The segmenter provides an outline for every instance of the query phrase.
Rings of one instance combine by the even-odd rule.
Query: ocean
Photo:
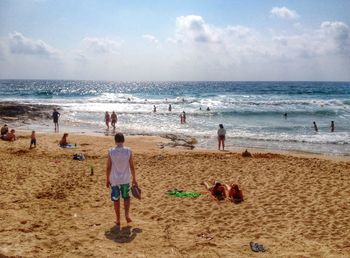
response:
[[[219,124],[223,124],[227,132],[226,148],[258,148],[300,151],[341,155],[350,155],[350,82],[213,82],[209,81],[197,82],[120,82],[96,81],[31,80],[0,80],[0,101],[15,101],[23,103],[48,104],[62,107],[61,118],[65,130],[95,132],[105,133],[104,116],[105,111],[116,111],[118,115],[117,130],[127,134],[160,135],[168,133],[190,136],[196,138],[200,147],[213,149],[217,148],[216,133]],[[53,130],[51,120],[44,125],[34,126],[43,130]],[[187,124],[181,124],[179,115],[184,110],[187,115]],[[330,130],[331,120],[335,122],[335,133]],[[313,129],[313,121],[317,122],[318,132]],[[31,129],[34,125],[23,125],[23,129]],[[167,111],[170,103],[173,111]],[[157,112],[152,112],[155,104]]]

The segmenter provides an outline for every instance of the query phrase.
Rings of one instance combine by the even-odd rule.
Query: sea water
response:
[[[117,130],[129,134],[160,135],[170,133],[189,136],[196,138],[200,147],[216,148],[216,134],[219,124],[223,124],[227,132],[226,148],[242,147],[247,148],[251,147],[284,150],[293,150],[345,155],[350,155],[350,82],[213,82],[209,81],[197,82],[128,82],[82,81],[32,80],[0,80],[0,101],[16,101],[24,103],[47,104],[61,106],[61,121],[72,129],[98,132],[105,132],[104,115],[105,111],[115,111],[118,115]],[[186,111],[187,123],[181,125],[179,116],[182,111]],[[313,129],[313,120],[318,124],[318,133]],[[331,132],[331,121],[335,122],[335,132]],[[173,111],[167,111],[170,103]],[[155,104],[157,112],[152,112]]]

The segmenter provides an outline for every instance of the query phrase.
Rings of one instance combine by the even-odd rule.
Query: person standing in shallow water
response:
[[[117,122],[117,115],[114,110],[111,115],[111,124],[114,130],[115,130],[116,126],[115,126]]]
[[[55,132],[57,131],[58,133],[59,129],[59,125],[58,121],[60,116],[60,113],[55,109],[53,109],[53,111],[52,116],[55,127]]]
[[[110,115],[108,111],[106,111],[105,114],[105,123],[107,127],[107,130],[109,130],[109,124],[111,119]]]
[[[331,132],[334,132],[335,130],[335,126],[334,121],[331,121],[331,124],[330,129],[331,127]]]
[[[315,132],[318,132],[318,128],[316,122],[314,120],[313,124]]]
[[[115,224],[120,226],[120,198],[122,197],[124,201],[125,217],[127,223],[133,222],[132,221],[129,214],[130,206],[130,198],[129,194],[130,188],[130,174],[132,177],[132,185],[137,185],[136,178],[136,174],[134,166],[132,151],[128,148],[124,148],[124,143],[125,139],[123,133],[117,133],[114,138],[116,146],[108,151],[108,155],[106,177],[106,187],[111,189],[111,199],[114,203],[114,207],[116,218]]]
[[[218,138],[218,149],[219,151],[221,146],[222,146],[222,150],[224,150],[225,146],[225,140],[226,130],[224,128],[223,124],[219,124],[219,128],[217,132]]]

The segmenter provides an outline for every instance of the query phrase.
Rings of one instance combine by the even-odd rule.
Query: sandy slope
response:
[[[56,145],[62,134],[38,134],[38,148],[29,150],[29,134],[12,143],[0,141],[0,254],[8,256],[39,257],[228,257],[350,257],[350,161],[335,161],[318,158],[273,154],[255,154],[253,158],[242,158],[239,154],[228,152],[191,151],[171,149],[159,149],[158,144],[162,139],[154,137],[128,137],[126,145],[134,149],[138,180],[142,189],[143,201],[133,199],[131,214],[134,222],[128,226],[123,217],[121,229],[114,227],[114,214],[108,191],[105,185],[106,150],[113,145],[112,137],[102,137],[78,135],[70,135],[68,140],[79,145],[77,149],[61,149]],[[226,182],[236,181],[242,187],[246,199],[244,203],[236,205],[228,201],[220,203],[213,200],[199,183],[216,179]],[[190,191],[203,192],[202,196],[196,199],[171,197],[164,193],[174,187]],[[262,243],[269,249],[266,253],[253,253],[249,247],[250,240]],[[74,152],[83,152],[88,160],[80,162],[71,159]],[[94,165],[94,175],[90,177],[90,165]]]

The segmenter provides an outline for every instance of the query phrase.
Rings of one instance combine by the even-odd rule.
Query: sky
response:
[[[231,80],[236,81],[350,81],[350,0],[310,0],[306,1],[288,0],[119,0],[0,0],[0,79],[57,79],[80,80],[147,81],[202,81],[206,80],[219,81]]]

